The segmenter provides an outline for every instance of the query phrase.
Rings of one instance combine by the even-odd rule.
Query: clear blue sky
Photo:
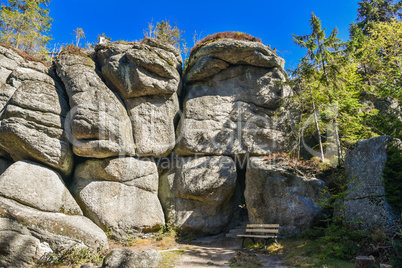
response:
[[[199,1],[162,1],[156,0],[140,1],[118,0],[111,1],[99,0],[52,0],[50,4],[50,15],[53,19],[51,34],[54,39],[51,44],[64,44],[74,42],[73,31],[78,27],[82,28],[87,36],[84,42],[96,42],[98,34],[104,33],[113,40],[124,40],[131,41],[143,39],[143,31],[153,19],[154,23],[168,18],[172,22],[176,22],[178,27],[185,32],[184,36],[190,49],[194,44],[193,39],[195,31],[203,37],[220,31],[236,31],[245,32],[262,39],[263,43],[277,49],[279,55],[286,59],[286,68],[296,68],[299,59],[304,56],[305,51],[293,44],[292,34],[301,35],[310,34],[309,21],[312,11],[321,19],[323,27],[327,28],[327,36],[334,27],[338,27],[340,32],[339,37],[344,40],[349,39],[348,28],[350,23],[355,20],[357,16],[358,0],[339,0],[335,1],[311,0],[300,1],[292,0],[273,0],[259,1],[255,0],[231,1],[213,1],[209,0]]]

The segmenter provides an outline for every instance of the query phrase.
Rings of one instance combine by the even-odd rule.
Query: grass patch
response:
[[[59,249],[52,253],[46,254],[37,262],[36,267],[52,267],[56,266],[60,267],[67,266],[72,267],[70,266],[81,265],[87,263],[93,263],[97,265],[101,265],[105,256],[106,256],[107,250],[101,250],[95,251],[88,248],[77,248],[73,247],[68,249]]]
[[[158,266],[158,268],[171,268],[175,267],[175,265],[178,259],[182,256],[185,251],[185,249],[176,249],[178,250],[173,250],[169,251],[161,252],[162,258]]]

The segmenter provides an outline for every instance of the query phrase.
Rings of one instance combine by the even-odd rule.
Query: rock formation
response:
[[[119,158],[112,158],[101,160],[89,160],[77,166],[74,177],[74,182],[71,189],[74,195],[84,210],[84,214],[92,220],[104,230],[109,232],[117,239],[126,239],[135,234],[159,230],[165,224],[163,211],[157,195],[158,189],[158,175],[156,164],[151,160],[146,159],[141,160],[130,157],[123,157]]]
[[[72,172],[73,166],[73,156],[70,144],[66,136],[64,129],[64,122],[69,109],[65,93],[61,85],[57,83],[46,66],[38,62],[26,62],[20,56],[12,55],[16,57],[9,62],[10,68],[14,68],[5,80],[5,84],[1,84],[1,96],[0,105],[4,105],[0,116],[0,148],[7,152],[15,162],[24,159],[28,159],[40,162],[50,166],[61,172],[64,176],[68,176]],[[13,50],[8,50],[11,54]]]
[[[60,175],[46,167],[27,161],[19,161],[10,166],[0,177],[0,234],[1,240],[0,260],[4,260],[4,264],[0,261],[0,265],[11,266],[31,266],[33,262],[46,253],[52,252],[58,249],[74,247],[108,248],[107,238],[103,231],[87,218],[83,216],[80,208],[65,186]],[[22,251],[22,254],[15,254]]]
[[[140,42],[132,44],[115,44],[97,45],[97,56],[103,76],[112,89],[116,90],[124,100],[131,119],[134,132],[134,137],[137,147],[137,156],[151,156],[160,157],[168,155],[173,149],[176,141],[174,124],[179,110],[179,104],[177,95],[181,90],[181,74],[182,62],[180,51],[171,45],[152,38],[146,38]]]
[[[293,170],[286,162],[271,160],[265,160],[261,157],[251,157],[248,163],[246,177],[245,201],[247,206],[250,222],[255,223],[276,223],[281,225],[280,234],[286,236],[294,236],[311,227],[318,223],[321,218],[322,209],[318,204],[323,196],[321,192],[326,186],[325,182],[315,178],[304,178],[296,175]]]
[[[183,77],[181,55],[177,48],[153,38],[146,38],[136,43],[109,42],[98,44],[94,51],[84,53],[71,47],[56,57],[52,67],[25,58],[17,51],[0,46],[0,266],[29,266],[42,255],[61,247],[107,247],[106,232],[118,240],[149,232],[156,232],[168,222],[185,233],[209,235],[227,231],[233,220],[237,202],[242,198],[241,185],[246,184],[245,200],[251,223],[280,223],[282,235],[294,235],[313,225],[322,211],[315,203],[324,184],[320,180],[303,178],[292,173],[286,166],[263,162],[258,156],[288,151],[287,123],[290,112],[281,103],[293,94],[291,88],[283,83],[287,80],[283,59],[263,43],[225,38],[204,43],[192,53]],[[170,161],[158,171],[156,163],[165,157]],[[248,167],[240,165],[239,159],[248,159]],[[184,108],[179,122],[179,108]]]
[[[184,102],[183,114],[177,131],[179,139],[175,152],[179,155],[208,154],[221,155],[235,155],[244,154],[265,155],[286,150],[286,134],[285,129],[286,113],[280,110],[281,101],[292,94],[288,86],[277,84],[286,81],[286,75],[283,69],[284,61],[269,48],[261,43],[228,39],[221,39],[202,46],[190,56],[188,67],[184,75],[186,96]]]
[[[182,233],[207,234],[216,234],[221,232],[227,230],[234,210],[234,196],[236,185],[236,166],[234,162],[230,157],[221,156],[193,158],[195,157],[178,158],[175,159],[171,169],[161,175],[159,186],[159,196],[166,215],[166,220],[181,230]]]
[[[360,225],[362,228],[369,229],[392,225],[393,221],[398,220],[400,216],[397,212],[387,201],[385,197],[385,186],[383,182],[383,173],[388,154],[388,143],[392,141],[392,137],[386,136],[381,136],[373,138],[359,141],[347,154],[345,160],[345,169],[347,178],[349,183],[348,188],[349,193],[345,202],[345,215],[347,221],[361,221]],[[394,139],[397,143],[402,144],[400,140]]]
[[[71,128],[70,141],[73,145],[75,154],[84,157],[103,158],[121,155],[133,155],[135,154],[132,130],[126,109],[114,93],[104,84],[95,71],[95,63],[87,56],[82,54],[65,52],[58,56],[56,60],[57,72],[63,81],[69,96],[69,101],[71,110],[68,118]]]

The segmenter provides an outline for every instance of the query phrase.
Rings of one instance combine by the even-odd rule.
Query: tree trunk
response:
[[[309,87],[313,106],[313,110],[315,121],[318,136],[320,151],[321,157],[321,161],[323,162],[325,161],[323,149],[321,138],[321,136],[319,128],[318,119],[316,111],[315,104],[312,92],[311,87]]]

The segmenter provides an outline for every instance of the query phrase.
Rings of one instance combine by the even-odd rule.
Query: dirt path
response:
[[[262,266],[257,267],[285,268],[288,266],[281,265],[282,257],[269,255],[241,248],[241,240],[237,239],[227,238],[216,236],[218,237],[209,237],[197,240],[186,246],[182,245],[186,248],[186,250],[180,259],[176,263],[175,267],[178,268],[226,267],[230,267],[230,261],[239,251],[243,252],[246,257],[250,255],[254,258],[261,259]]]

